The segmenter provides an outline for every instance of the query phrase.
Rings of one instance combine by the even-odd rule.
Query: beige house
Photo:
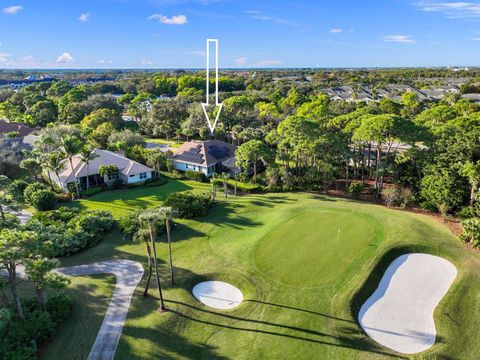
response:
[[[119,179],[123,184],[130,184],[142,182],[152,178],[153,169],[127,158],[117,153],[105,150],[95,149],[94,152],[95,158],[89,162],[87,170],[87,164],[83,162],[80,155],[75,155],[72,160],[73,164],[73,172],[68,159],[64,160],[64,169],[59,173],[57,178],[55,173],[50,172],[50,176],[53,181],[63,189],[67,189],[68,184],[72,184],[76,181],[81,189],[86,189],[88,180],[90,187],[97,186],[102,184],[107,180],[115,180]],[[98,173],[101,165],[111,165],[112,163],[118,167],[118,172],[111,175],[109,179],[106,179]]]

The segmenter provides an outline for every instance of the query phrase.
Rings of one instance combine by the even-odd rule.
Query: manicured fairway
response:
[[[376,288],[387,266],[399,255],[411,252],[423,252],[441,256],[452,262],[459,271],[454,283],[435,311],[437,343],[422,355],[422,359],[480,359],[478,324],[480,320],[480,256],[465,248],[444,226],[428,217],[357,202],[310,194],[290,194],[272,194],[222,199],[206,217],[193,220],[180,220],[173,232],[173,252],[177,283],[173,288],[169,285],[166,246],[163,238],[158,248],[165,289],[164,294],[170,311],[165,314],[156,313],[157,303],[153,280],[151,297],[146,299],[141,296],[144,283],[136,290],[115,359],[369,359],[398,358],[402,356],[374,342],[363,333],[356,320],[359,308]],[[61,261],[63,266],[73,265],[114,258],[125,258],[146,263],[144,246],[129,243],[116,231],[96,247]],[[207,280],[225,281],[240,289],[244,299],[241,305],[231,310],[221,311],[204,306],[190,293],[194,285]],[[117,216],[136,206],[151,206],[147,203],[137,202],[127,194],[121,194],[128,199],[124,208],[119,195],[113,200]],[[81,202],[84,207],[108,206],[107,199]],[[165,194],[156,193],[154,203],[160,203]],[[61,337],[51,346],[62,349],[60,342],[66,340]],[[82,325],[75,334],[82,341]],[[179,187],[189,187],[192,183],[180,183]],[[71,355],[75,357],[75,346],[71,345]]]

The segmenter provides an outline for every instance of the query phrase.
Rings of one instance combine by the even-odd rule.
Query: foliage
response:
[[[34,300],[28,299],[24,301],[25,315],[25,320],[22,322],[11,308],[4,308],[0,310],[0,353],[3,359],[13,359],[24,360],[36,358],[36,349],[32,344],[32,339],[40,343],[44,342],[53,335],[58,324],[69,316],[73,307],[73,299],[61,292],[57,292],[49,296],[47,303],[43,306]]]
[[[54,209],[57,201],[57,198],[55,193],[48,189],[41,189],[43,190],[38,190],[29,194],[29,198],[28,203],[33,206],[36,210],[41,211],[45,211]]]
[[[164,205],[172,208],[175,215],[181,218],[191,218],[200,216],[205,215],[213,204],[213,200],[211,200],[210,195],[206,193],[202,194],[197,194],[190,192],[184,192],[182,193],[172,193],[168,195],[164,203]]]
[[[190,170],[186,170],[188,171],[185,171],[185,177],[188,179],[193,180],[199,182],[206,182],[207,180],[207,179],[206,175],[202,172]]]
[[[31,220],[26,224],[26,228],[36,234],[40,242],[44,244],[46,254],[51,257],[70,255],[86,247],[94,245],[102,240],[103,236],[113,227],[114,221],[110,213],[105,210],[93,210],[81,211],[75,208],[62,207],[56,210],[34,214]]]
[[[400,197],[400,193],[399,189],[395,186],[391,186],[384,188],[382,191],[382,197],[384,200],[387,207],[390,207],[398,202]]]
[[[149,235],[143,231],[144,229],[141,224],[139,216],[144,210],[136,210],[130,212],[119,220],[119,225],[125,237],[136,242],[143,242],[149,240]],[[158,219],[160,220],[155,221],[153,225],[156,234],[161,235],[166,232],[165,221]]]
[[[364,189],[364,185],[361,183],[357,182],[354,182],[350,183],[347,190],[348,192],[349,193],[355,197],[358,197],[363,190]]]
[[[463,231],[461,235],[460,234],[460,239],[470,244],[475,247],[480,247],[480,219],[478,218],[465,219],[467,220],[462,221]]]

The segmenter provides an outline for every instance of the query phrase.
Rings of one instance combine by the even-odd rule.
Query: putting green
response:
[[[268,276],[287,284],[302,286],[315,286],[332,280],[348,271],[350,266],[365,253],[370,243],[376,243],[379,239],[377,232],[380,225],[377,221],[370,217],[353,211],[334,209],[328,209],[322,210],[316,209],[304,211],[281,224],[260,241],[255,253],[255,260],[258,268]]]

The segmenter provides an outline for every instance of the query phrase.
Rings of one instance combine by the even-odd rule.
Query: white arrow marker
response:
[[[207,121],[207,125],[213,135],[223,104],[219,103],[218,98],[218,39],[207,39],[206,42],[206,102],[201,104]],[[211,122],[209,116],[207,112],[207,108],[209,105],[209,99],[210,77],[210,43],[215,43],[215,105],[218,109],[213,125]]]

